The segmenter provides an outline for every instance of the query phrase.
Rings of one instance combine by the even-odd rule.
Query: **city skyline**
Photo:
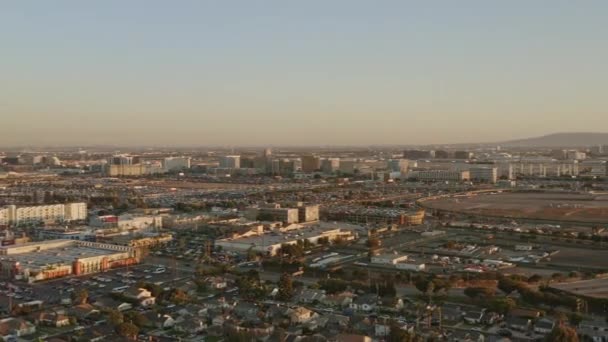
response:
[[[601,90],[608,71],[604,64],[608,51],[603,41],[608,31],[605,21],[608,4],[594,0],[583,5],[566,1],[490,4],[477,0],[462,4],[433,2],[422,4],[386,1],[380,4],[357,1],[291,3],[269,2],[264,6],[242,1],[219,3],[150,1],[87,3],[62,1],[46,4],[22,1],[4,5],[0,17],[0,39],[4,42],[0,99],[0,146],[49,145],[199,146],[328,145],[406,145],[498,142],[559,132],[595,132],[608,125],[607,101]]]

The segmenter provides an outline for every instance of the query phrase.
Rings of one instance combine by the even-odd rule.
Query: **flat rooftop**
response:
[[[600,279],[596,279],[584,280],[566,283],[553,284],[551,287],[563,291],[569,292],[578,295],[587,297],[598,298],[608,298],[608,278],[602,278]]]
[[[299,229],[295,229],[287,232],[272,232],[257,236],[252,236],[243,238],[233,239],[227,239],[223,241],[226,241],[244,244],[251,244],[261,246],[268,246],[285,243],[286,242],[296,240],[306,239],[321,235],[325,232],[343,228],[339,225],[322,226],[314,225],[309,226],[305,226]]]

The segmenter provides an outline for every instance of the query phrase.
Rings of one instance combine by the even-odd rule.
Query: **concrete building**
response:
[[[425,171],[413,171],[408,174],[408,177],[422,181],[464,181],[470,179],[470,175],[469,171],[459,171],[437,170],[427,170]]]
[[[321,166],[321,161],[319,157],[318,156],[310,155],[306,155],[301,158],[302,162],[302,171],[306,173],[316,172],[314,171],[320,170]]]
[[[10,205],[0,209],[0,225],[16,225],[43,222],[55,222],[76,221],[85,220],[87,216],[87,210],[86,203],[80,202],[81,203],[58,204],[21,207]]]
[[[472,167],[469,169],[470,175],[470,180],[472,181],[485,183],[489,183],[493,184],[497,182],[498,178],[498,170],[496,167],[486,166],[480,166],[476,167]]]
[[[240,167],[240,156],[238,155],[230,155],[226,156],[220,157],[219,166],[220,168],[239,169]]]
[[[379,254],[381,255],[372,256],[371,258],[371,262],[375,264],[394,265],[395,265],[400,262],[403,262],[408,260],[408,256],[407,255],[385,254]]]
[[[301,205],[303,206],[298,206],[298,221],[302,223],[303,222],[309,222],[318,221],[319,219],[319,205],[305,205],[307,206]]]
[[[321,171],[327,174],[332,174],[339,170],[340,164],[340,159],[338,158],[326,158],[321,161]]]
[[[473,157],[473,153],[466,151],[455,151],[454,154],[454,159],[472,159]]]
[[[414,160],[423,159],[432,159],[434,156],[434,151],[422,150],[405,150],[403,153],[403,158],[406,159]]]
[[[338,238],[345,240],[352,240],[354,235],[350,230],[345,230],[338,228],[327,228],[320,225],[315,226],[306,226],[300,229],[284,232],[276,232],[261,235],[235,239],[223,239],[214,241],[216,246],[221,246],[224,250],[233,251],[241,253],[246,253],[251,249],[256,252],[266,253],[271,256],[275,255],[282,245],[286,244],[291,245],[296,244],[301,240],[307,240],[313,244],[317,244],[319,240],[327,238],[330,242]]]
[[[40,242],[28,243],[20,245],[0,246],[0,276],[6,279],[32,282],[62,277],[72,275],[78,275],[96,273],[123,266],[137,263],[135,249],[129,247],[74,240],[50,240]]]
[[[398,172],[402,175],[406,175],[408,171],[409,165],[409,161],[406,159],[391,159],[387,161],[387,169],[391,172]]]
[[[352,159],[341,159],[340,162],[339,170],[341,173],[351,175],[355,173],[356,167],[356,161]]]
[[[278,221],[286,223],[297,223],[299,220],[299,210],[295,208],[258,208],[258,219],[266,221]]]
[[[191,158],[189,157],[168,157],[163,160],[163,167],[166,172],[179,171],[181,170],[190,169],[191,165]]]

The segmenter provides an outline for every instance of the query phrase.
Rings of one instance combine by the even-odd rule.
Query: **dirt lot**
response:
[[[455,211],[472,214],[521,218],[586,222],[599,222],[608,223],[608,196],[604,195],[579,194],[571,193],[515,193],[505,192],[505,193],[473,195],[468,197],[444,198],[425,202],[425,205],[432,208]]]

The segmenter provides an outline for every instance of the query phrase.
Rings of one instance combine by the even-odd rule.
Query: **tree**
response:
[[[380,243],[381,244],[379,239],[374,237],[370,237],[367,241],[367,247],[369,247],[371,249],[376,249],[380,247]]]
[[[386,340],[388,342],[414,342],[421,341],[420,337],[410,333],[402,329],[398,325],[393,323],[390,327],[390,332]]]
[[[82,288],[78,290],[73,292],[71,296],[72,302],[78,305],[87,303],[88,297],[89,296],[88,291],[84,288]]]
[[[508,313],[511,310],[516,307],[516,303],[515,302],[512,298],[504,297],[497,297],[499,298],[494,298],[489,304],[489,308],[493,311],[497,313],[504,314]]]
[[[130,338],[136,338],[139,332],[139,328],[135,325],[133,323],[123,322],[116,327],[116,330],[117,334],[123,337]]]
[[[576,330],[564,324],[561,320],[554,328],[545,338],[545,342],[579,342],[579,339]]]
[[[468,287],[464,289],[464,294],[472,299],[486,299],[494,296],[495,292],[495,289],[487,287]]]
[[[279,281],[279,287],[278,298],[279,300],[286,301],[290,300],[293,296],[293,284],[291,275],[287,273],[283,273]]]
[[[122,323],[123,323],[123,314],[117,310],[112,309],[110,310],[109,310],[107,314],[108,316],[108,320],[112,325],[116,326]]]

